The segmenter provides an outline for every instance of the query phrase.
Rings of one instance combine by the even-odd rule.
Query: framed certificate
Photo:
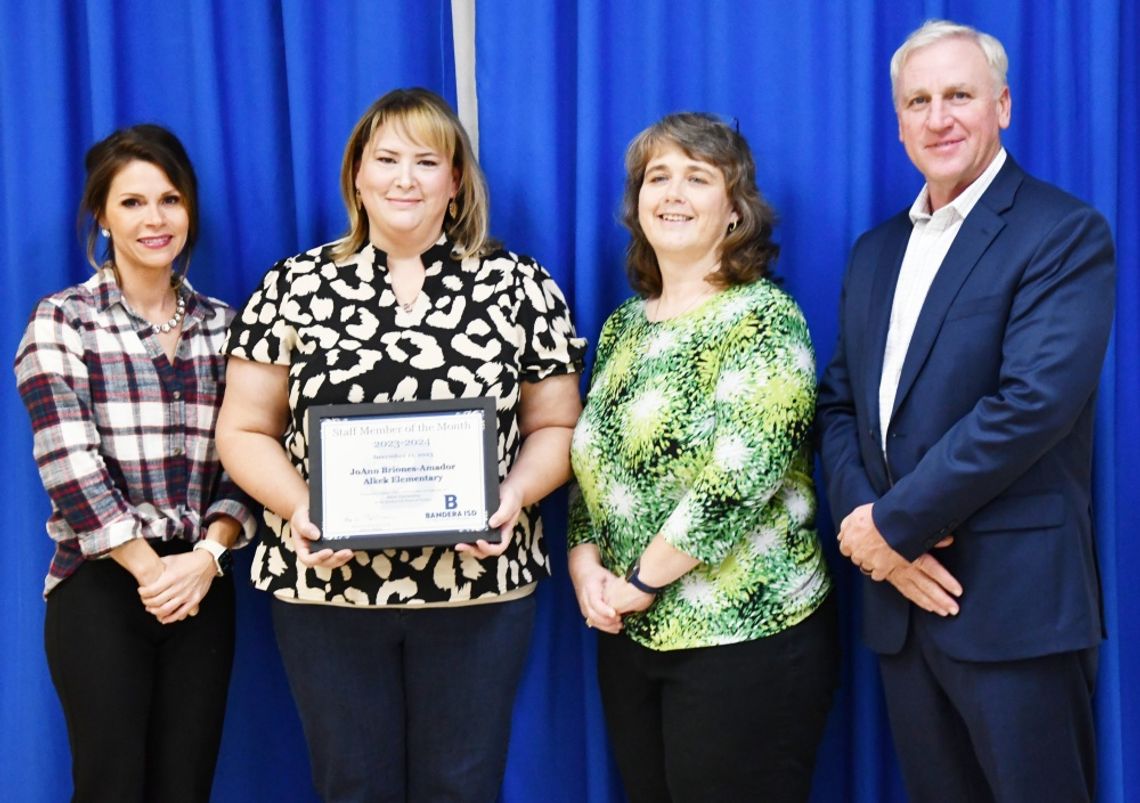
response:
[[[307,412],[310,471],[310,517],[323,533],[315,548],[367,550],[468,543],[481,539],[498,543],[499,531],[488,529],[488,519],[498,506],[498,468],[495,402],[489,398],[313,406]]]

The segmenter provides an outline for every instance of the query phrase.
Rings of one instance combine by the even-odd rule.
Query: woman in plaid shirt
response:
[[[251,538],[255,527],[245,496],[224,476],[214,445],[214,422],[222,399],[225,365],[219,349],[232,313],[223,303],[195,292],[184,277],[198,224],[196,179],[185,149],[172,133],[152,124],[119,130],[89,150],[81,216],[90,223],[86,251],[97,273],[85,282],[44,298],[35,309],[18,349],[15,367],[19,391],[31,416],[36,461],[52,506],[46,529],[57,545],[46,583],[46,656],[68,725],[76,800],[208,801],[222,728],[234,641],[234,590],[226,550]],[[94,259],[100,233],[107,243],[102,266]]]

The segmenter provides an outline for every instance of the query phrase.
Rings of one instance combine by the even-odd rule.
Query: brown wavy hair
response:
[[[668,115],[641,132],[628,146],[625,157],[626,179],[621,209],[621,221],[632,235],[627,251],[627,274],[632,288],[644,298],[661,293],[662,279],[656,255],[639,222],[639,196],[648,163],[662,146],[673,144],[690,158],[716,167],[724,176],[727,195],[739,218],[737,225],[727,233],[721,245],[719,270],[711,274],[707,279],[721,288],[745,283],[772,276],[772,268],[780,249],[771,238],[776,219],[775,213],[762,196],[756,184],[754,160],[748,144],[742,135],[717,117],[708,113],[685,112]]]
[[[457,247],[456,258],[489,253],[499,245],[489,235],[489,197],[486,182],[464,128],[452,109],[442,97],[426,88],[393,89],[373,103],[356,123],[345,147],[340,174],[340,191],[348,215],[349,229],[334,246],[332,253],[334,260],[344,259],[359,250],[369,239],[369,221],[356,194],[355,178],[360,166],[364,150],[380,128],[387,124],[396,125],[414,142],[433,149],[448,159],[459,178],[456,199],[457,215],[446,214],[443,227]]]

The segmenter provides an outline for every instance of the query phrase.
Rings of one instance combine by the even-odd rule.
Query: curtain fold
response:
[[[858,234],[911,202],[921,183],[898,141],[886,68],[892,51],[925,18],[943,15],[997,34],[1010,52],[1013,123],[1004,140],[1024,168],[1092,203],[1109,218],[1117,238],[1119,273],[1115,334],[1101,387],[1096,456],[1096,511],[1109,637],[1102,648],[1098,700],[1102,803],[1140,800],[1140,654],[1140,596],[1132,577],[1140,561],[1140,515],[1134,503],[1140,467],[1140,116],[1140,10],[1135,0],[987,3],[980,0],[851,0],[845,3],[714,0],[553,0],[543,3],[476,2],[476,64],[481,156],[491,187],[493,231],[511,248],[539,258],[568,294],[580,331],[593,342],[605,318],[629,293],[622,259],[627,237],[617,221],[626,143],[667,111],[698,108],[736,119],[756,154],[761,188],[780,214],[778,274],[806,311],[821,367],[832,354],[840,283],[849,246]],[[368,104],[392,87],[422,85],[456,101],[450,0],[264,0],[155,4],[146,0],[18,0],[0,5],[0,162],[0,353],[10,360],[36,298],[90,275],[74,228],[86,147],[118,126],[145,121],[167,124],[183,139],[199,172],[203,234],[189,273],[196,287],[239,305],[274,260],[339,235],[346,221],[337,186],[342,150],[352,124]],[[6,458],[0,468],[7,505],[7,558],[0,569],[0,607],[7,617],[0,668],[0,799],[55,802],[69,795],[67,736],[43,656],[41,588],[52,547],[42,528],[49,509],[33,464],[27,419],[9,374],[0,391]],[[541,585],[535,637],[516,707],[503,802],[615,803],[624,799],[608,750],[594,671],[594,634],[583,627],[565,569],[565,498],[559,495],[544,506],[555,577]],[[265,595],[248,589],[249,554],[238,554],[238,648],[214,800],[313,800],[303,739],[275,647]],[[874,659],[859,643],[857,579],[835,552],[826,511],[818,522],[835,576],[843,619],[844,676],[819,759],[813,801],[903,802]],[[475,692],[495,679],[459,679]]]

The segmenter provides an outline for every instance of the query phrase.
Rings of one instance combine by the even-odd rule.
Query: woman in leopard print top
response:
[[[463,129],[446,102],[426,90],[394,90],[377,101],[358,122],[347,146],[340,181],[351,225],[345,238],[281,261],[271,269],[231,327],[226,349],[231,358],[227,394],[219,423],[219,450],[235,481],[266,505],[268,532],[253,558],[253,583],[274,595],[272,607],[278,642],[305,729],[316,786],[325,800],[494,800],[502,779],[514,693],[528,646],[534,611],[533,588],[549,571],[536,502],[567,480],[570,435],[580,409],[577,383],[585,342],[575,336],[563,295],[536,261],[504,250],[488,238],[486,187]],[[320,534],[308,518],[309,447],[304,416],[311,405],[463,398],[491,397],[497,406],[500,505],[489,522],[502,533],[501,542],[369,551],[314,549],[309,542]]]

